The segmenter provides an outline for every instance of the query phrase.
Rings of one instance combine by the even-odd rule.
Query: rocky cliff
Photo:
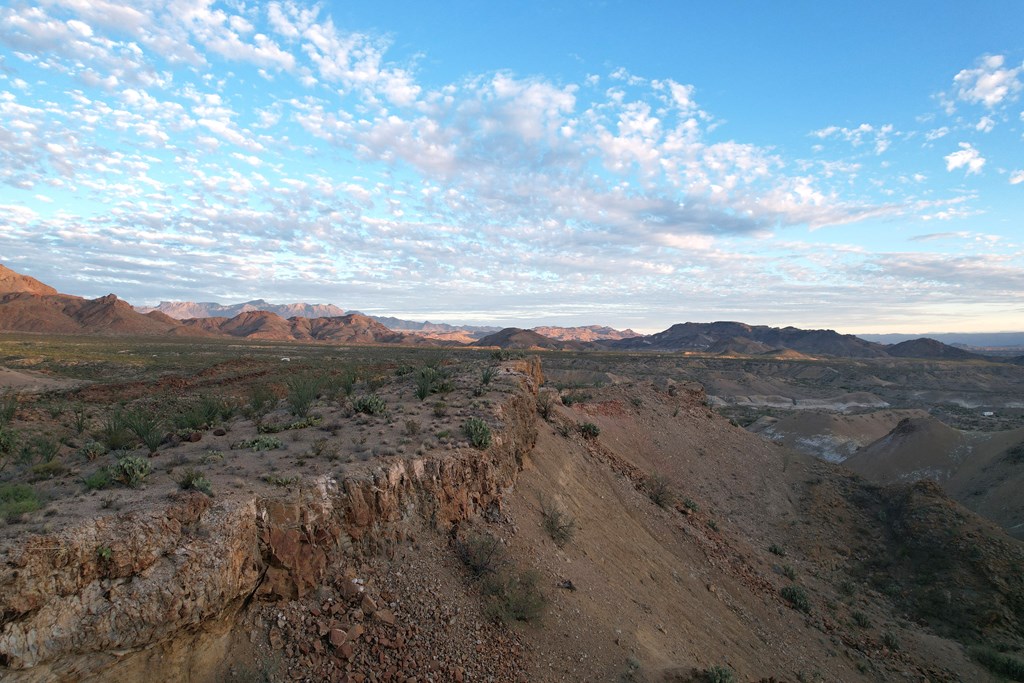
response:
[[[343,480],[322,477],[280,493],[270,492],[213,499],[198,493],[175,493],[163,508],[131,509],[49,534],[20,538],[0,550],[0,675],[4,681],[137,680],[140,676],[163,681],[209,681],[227,646],[231,629],[250,600],[277,600],[303,596],[316,587],[329,566],[345,565],[358,552],[384,539],[402,538],[406,521],[426,520],[440,529],[501,505],[502,494],[512,486],[536,438],[535,394],[542,380],[539,360],[510,363],[504,368],[516,377],[518,388],[493,407],[499,425],[487,450],[463,449],[425,453],[421,458],[383,460],[375,469]]]

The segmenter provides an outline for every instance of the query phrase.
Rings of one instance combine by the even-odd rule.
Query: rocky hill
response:
[[[630,329],[620,330],[605,326],[595,325],[588,326],[568,327],[549,326],[533,327],[532,331],[549,338],[562,341],[593,342],[607,340],[617,340],[642,336]]]
[[[758,350],[788,349],[809,355],[825,355],[837,357],[883,357],[887,354],[881,345],[865,341],[852,335],[842,335],[831,330],[805,330],[792,327],[778,328],[763,326],[752,326],[737,322],[720,322],[707,323],[683,323],[677,324],[660,333],[603,343],[608,347],[621,350],[688,351],[707,353],[724,343],[754,345]]]
[[[489,347],[514,350],[564,350],[568,349],[579,350],[584,347],[578,342],[564,341],[549,338],[534,331],[514,327],[504,329],[493,334],[488,335],[473,343],[472,346]]]
[[[885,347],[885,351],[889,356],[898,357],[932,359],[974,360],[980,360],[986,357],[928,338],[920,338],[918,339],[905,341]]]
[[[55,295],[59,293],[57,290],[31,277],[16,272],[0,264],[0,295],[16,292],[24,292],[39,295]]]

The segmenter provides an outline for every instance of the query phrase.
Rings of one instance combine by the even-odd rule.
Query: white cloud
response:
[[[991,117],[987,116],[983,116],[978,122],[975,127],[977,131],[985,133],[991,132],[995,126],[995,121]]]
[[[1009,183],[1013,185],[1024,183],[1024,170],[1017,170],[1010,173]]]
[[[1019,78],[1024,69],[1024,65],[1011,68],[1004,68],[1005,57],[1001,55],[989,55],[979,59],[976,68],[961,70],[954,78],[954,84],[958,87],[957,96],[962,101],[982,104],[991,110],[1008,98],[1015,96],[1021,89],[1022,85]]]
[[[944,157],[948,171],[952,171],[965,166],[967,175],[980,173],[987,160],[969,143],[959,142],[960,150],[952,153]]]
[[[858,147],[870,140],[873,144],[875,153],[879,155],[888,150],[891,145],[890,136],[894,134],[894,126],[890,124],[876,126],[864,123],[854,128],[840,127],[834,125],[810,132],[810,135],[820,139],[837,138],[845,140],[854,147]]]

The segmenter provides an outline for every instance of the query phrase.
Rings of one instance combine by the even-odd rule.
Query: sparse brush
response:
[[[434,384],[437,377],[437,372],[434,368],[428,367],[423,367],[418,371],[415,381],[415,394],[420,400],[424,400],[433,393]]]
[[[794,582],[797,578],[797,573],[795,568],[792,565],[784,564],[781,569],[783,575]]]
[[[464,434],[470,442],[473,447],[482,450],[486,449],[490,445],[492,438],[490,428],[481,418],[469,418],[464,424],[462,430]]]
[[[560,548],[571,540],[576,530],[576,520],[561,509],[549,499],[542,496],[539,501],[541,507],[543,526],[546,532]]]
[[[432,411],[434,416],[438,418],[442,418],[448,415],[448,405],[443,401],[439,401],[434,403]]]
[[[122,450],[127,448],[133,444],[132,434],[126,423],[124,414],[120,410],[116,410],[109,414],[101,425],[98,438],[107,446],[108,450]]]
[[[79,449],[78,454],[82,456],[90,462],[95,460],[107,452],[107,448],[104,444],[97,441],[90,441],[86,443]]]
[[[89,475],[83,477],[82,481],[87,491],[99,490],[107,488],[111,485],[112,481],[110,472],[107,468],[102,467]]]
[[[156,453],[159,447],[163,442],[166,435],[166,430],[163,421],[151,412],[139,409],[124,413],[124,422],[127,428],[133,432],[143,443],[148,449],[151,454]]]
[[[13,420],[18,408],[19,402],[19,398],[17,394],[12,392],[6,392],[0,395],[0,426],[6,426]]]
[[[500,573],[509,562],[504,545],[494,536],[484,533],[472,533],[467,536],[456,538],[454,544],[456,554],[467,568],[474,579],[480,579],[488,575]]]
[[[209,496],[212,496],[212,486],[209,480],[199,471],[193,468],[188,468],[177,481],[181,490],[192,490],[199,491]]]
[[[649,476],[646,482],[647,493],[650,500],[660,507],[664,508],[671,504],[673,497],[668,480],[662,475],[658,474]]]
[[[338,374],[336,381],[336,385],[340,393],[347,397],[351,396],[354,390],[355,384],[358,378],[358,373],[353,367],[346,367]]]
[[[728,667],[715,665],[707,669],[702,672],[700,680],[706,683],[734,683],[735,679],[734,672]]]
[[[114,480],[130,488],[137,488],[150,473],[152,468],[148,460],[144,458],[136,456],[127,456],[119,459],[116,464],[110,468],[110,474]]]
[[[495,620],[507,625],[515,621],[531,622],[536,620],[541,616],[545,603],[544,598],[538,587],[538,574],[534,571],[530,570],[516,574],[506,574],[492,575],[484,579],[483,588],[484,594],[490,599],[485,612]]]
[[[45,463],[53,461],[60,452],[61,444],[58,440],[46,435],[37,435],[32,438],[30,444],[31,450],[35,461]]]
[[[263,435],[252,439],[242,441],[236,444],[232,445],[231,449],[251,449],[254,451],[260,451],[273,450],[282,448],[283,444],[280,438],[273,436]]]
[[[777,556],[781,557],[785,557],[787,553],[786,553],[785,549],[778,545],[773,543],[768,548],[769,552]]]
[[[16,431],[5,425],[0,425],[0,472],[2,472],[13,458],[18,448],[18,436]]]
[[[590,422],[580,423],[578,427],[580,434],[586,439],[592,440],[597,438],[600,433],[600,428],[595,424]]]
[[[801,586],[795,585],[787,585],[781,589],[780,594],[792,607],[802,612],[809,613],[811,609],[810,602],[806,592]]]
[[[870,628],[872,624],[869,617],[865,613],[858,611],[854,611],[851,615],[854,624],[861,628]]]
[[[550,391],[542,391],[538,394],[537,403],[537,410],[538,412],[544,420],[550,420],[557,398],[557,393]]]
[[[85,407],[81,404],[76,404],[73,408],[73,419],[72,424],[77,434],[83,434],[87,427],[88,421]]]
[[[484,386],[489,385],[496,373],[496,368],[492,366],[483,368],[481,375],[481,382]]]
[[[421,429],[421,425],[418,420],[412,419],[407,419],[404,425],[406,434],[409,436],[414,436],[420,433]]]
[[[321,378],[305,375],[288,378],[286,384],[288,391],[287,398],[292,414],[302,418],[308,415],[309,409],[319,396],[324,384]]]
[[[1024,660],[1001,652],[989,646],[973,646],[968,649],[968,654],[995,674],[1002,676],[1014,681],[1024,681]]]
[[[66,410],[68,405],[66,400],[58,399],[48,404],[47,411],[52,419],[58,419]]]
[[[277,399],[273,392],[266,385],[260,384],[251,388],[249,395],[248,409],[247,411],[250,418],[258,422],[271,410],[276,403]]]

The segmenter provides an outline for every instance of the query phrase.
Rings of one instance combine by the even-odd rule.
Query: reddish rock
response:
[[[329,636],[331,644],[338,649],[346,642],[348,634],[344,631],[340,629],[332,629]]]
[[[392,611],[387,609],[383,609],[381,610],[377,610],[373,615],[374,619],[390,625],[394,625],[396,620]]]

